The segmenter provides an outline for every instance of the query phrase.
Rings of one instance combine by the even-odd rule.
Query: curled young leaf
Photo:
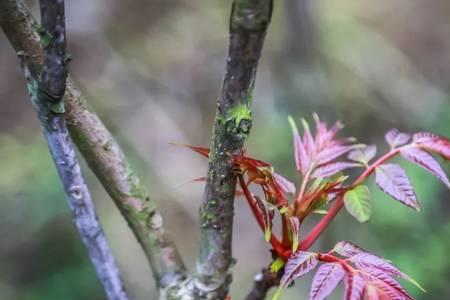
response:
[[[421,209],[416,199],[416,196],[413,188],[405,172],[399,165],[393,164],[385,164],[377,167],[376,170],[376,184],[386,193],[395,199],[408,206],[418,211]]]
[[[332,128],[328,129],[326,123],[320,121],[317,115],[313,115],[316,123],[316,134],[314,139],[312,135],[308,123],[303,119],[301,119],[304,131],[303,138],[299,133],[295,122],[291,116],[288,120],[293,131],[294,145],[294,151],[297,170],[299,170],[304,177],[313,165],[325,165],[334,161],[340,156],[352,150],[357,145],[350,145],[346,144],[342,141],[335,138],[336,133],[343,127],[341,123],[337,122]]]
[[[274,211],[269,209],[268,204],[269,203],[266,203],[257,196],[255,194],[254,198],[256,202],[256,206],[259,212],[259,213],[262,217],[264,224],[264,236],[266,241],[269,241],[271,237],[272,233],[272,222],[274,215]]]
[[[326,130],[323,136],[323,144],[321,148],[324,147],[328,146],[334,142],[335,142],[335,137],[338,131],[342,129],[344,127],[343,124],[338,121],[329,129],[331,130]]]
[[[311,160],[315,160],[316,148],[315,143],[312,136],[309,126],[306,120],[302,118],[301,121],[303,129],[304,129],[303,142],[305,146],[305,148],[311,159]]]
[[[320,149],[324,146],[327,130],[325,122],[322,122],[319,117],[316,113],[313,113],[313,118],[315,122],[316,127],[316,131],[315,142],[317,148]]]
[[[347,191],[344,195],[344,203],[347,211],[361,223],[367,222],[369,220],[371,213],[370,196],[370,192],[366,185],[360,185],[351,190]]]
[[[275,180],[281,188],[285,193],[294,194],[296,190],[296,188],[294,184],[293,183],[282,176],[280,174],[273,172],[273,176]]]
[[[310,163],[310,159],[308,155],[307,151],[298,131],[297,126],[294,120],[290,115],[288,119],[288,120],[291,127],[293,133],[294,153],[296,165],[297,170],[301,172],[304,175],[307,171],[309,169]]]

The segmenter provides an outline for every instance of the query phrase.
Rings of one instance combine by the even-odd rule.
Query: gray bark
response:
[[[86,99],[69,76],[64,97],[65,117],[69,131],[74,143],[121,212],[141,245],[149,261],[156,282],[159,287],[165,287],[181,281],[185,278],[185,267],[175,247],[164,228],[161,216],[157,209],[155,202],[150,199],[148,191],[142,184],[140,179],[128,162],[121,148],[92,108],[88,107]],[[43,61],[43,47],[42,38],[38,34],[39,27],[22,1],[7,0],[9,1],[0,1],[0,26],[17,52],[25,54],[30,70],[38,71]]]
[[[273,0],[237,0],[233,2],[230,20],[230,36],[227,63],[221,92],[217,102],[217,108],[210,150],[210,157],[206,185],[200,212],[201,233],[200,244],[200,250],[197,266],[197,279],[201,286],[208,286],[217,293],[218,298],[222,299],[226,296],[231,278],[230,268],[233,264],[232,249],[232,230],[234,209],[233,209],[236,184],[236,176],[233,168],[232,155],[239,154],[243,149],[244,142],[249,135],[252,124],[251,104],[258,62],[260,57],[267,29],[271,19]]]
[[[42,26],[38,27],[44,49],[42,65],[36,64],[29,60],[32,54],[23,51],[27,49],[18,49],[18,54],[21,59],[30,98],[39,118],[45,138],[65,192],[72,213],[72,217],[92,263],[103,286],[109,300],[125,300],[129,299],[125,291],[123,283],[94,208],[90,193],[82,175],[80,167],[65,122],[62,98],[65,91],[67,75],[65,45],[66,45],[65,28],[64,1],[50,1],[42,0],[41,5],[41,12]],[[2,1],[3,8],[0,17],[0,23],[2,27],[20,14],[16,9],[22,7],[20,2]],[[18,29],[23,29],[23,23]]]

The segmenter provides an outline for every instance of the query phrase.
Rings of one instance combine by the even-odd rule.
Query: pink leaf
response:
[[[425,148],[425,149],[436,153],[442,156],[445,160],[450,160],[450,141],[449,141],[445,139],[440,139],[433,142],[431,142],[420,144],[421,147]]]
[[[376,145],[368,145],[370,146],[366,146],[363,148],[359,148],[354,150],[349,153],[348,158],[350,160],[362,163],[367,164],[375,157],[376,153],[377,150]]]
[[[384,259],[378,256],[365,252],[363,252],[351,257],[350,261],[357,267],[365,270],[367,269],[376,270],[387,273],[393,276],[397,276],[409,280],[410,277],[403,273],[397,268]]]
[[[406,144],[411,138],[411,135],[406,133],[402,133],[400,132],[396,129],[391,129],[386,133],[385,138],[388,144],[393,148]]]
[[[322,300],[329,296],[336,287],[343,277],[345,272],[339,263],[327,263],[320,266],[315,275],[313,281],[309,297],[309,300]]]
[[[439,136],[432,133],[426,132],[418,132],[413,135],[413,142],[418,143],[423,143],[432,142],[437,140],[440,138]]]
[[[364,300],[405,300],[404,296],[388,285],[375,279],[368,279],[368,283],[367,281],[364,292]]]
[[[323,139],[325,144],[330,143],[334,138],[338,131],[342,129],[344,127],[341,122],[336,122],[331,129],[327,132],[326,133]]]
[[[363,249],[355,245],[348,241],[341,241],[336,244],[332,251],[346,257],[351,257],[360,253],[365,253],[367,252]]]
[[[366,281],[368,281],[372,283],[383,290],[385,294],[389,297],[388,299],[410,300],[414,300],[402,286],[394,279],[387,274],[381,271],[377,270],[363,270],[362,275]]]
[[[294,184],[290,181],[285,178],[279,174],[277,173],[273,173],[273,176],[275,180],[284,192],[287,193],[294,194],[296,190],[296,188]]]
[[[354,149],[356,145],[341,145],[337,144],[337,145],[330,147],[324,149],[317,154],[316,159],[316,163],[320,165],[325,164]]]
[[[344,299],[347,300],[362,300],[365,284],[365,282],[363,278],[356,273],[347,273],[345,277],[345,288]]]
[[[388,194],[395,199],[408,206],[418,211],[421,209],[416,199],[416,196],[412,186],[404,170],[399,166],[395,164],[385,164],[377,167],[376,170],[376,183],[384,192]]]
[[[317,265],[318,261],[316,257],[316,253],[298,251],[288,259],[283,277],[281,279],[280,283],[280,287],[284,288],[288,286],[293,280],[307,273],[313,269]]]
[[[302,125],[304,129],[303,140],[305,147],[305,148],[311,159],[312,160],[314,160],[314,157],[316,153],[316,146],[309,127],[308,123],[303,119],[301,119]]]
[[[360,166],[359,164],[350,162],[334,162],[320,166],[316,169],[313,172],[311,177],[314,178],[320,178],[329,177],[334,175],[346,169]]]
[[[422,132],[414,134],[413,139],[415,143],[426,150],[434,152],[439,154],[445,158],[445,159],[450,160],[450,142],[447,138],[440,137],[431,133]]]
[[[289,117],[288,120],[292,129],[293,134],[294,152],[295,159],[296,165],[296,169],[302,173],[304,175],[307,171],[309,169],[310,163],[310,159],[300,136],[296,125],[295,122],[292,117]]]
[[[379,290],[376,285],[371,284],[367,284],[364,291],[364,300],[381,300],[386,297],[384,292]],[[380,296],[380,291],[383,294],[381,295]]]
[[[402,272],[388,261],[380,257],[370,253],[365,253],[363,252],[351,257],[350,261],[357,267],[364,270],[377,270],[385,273],[391,276],[396,276],[406,280],[413,284],[417,287],[423,291],[425,291],[415,280],[406,274]]]
[[[315,142],[317,149],[321,149],[324,145],[324,139],[327,132],[326,124],[325,122],[321,122],[317,114],[315,112],[313,115],[316,125],[316,131]]]
[[[409,148],[409,147],[401,150],[400,152],[403,157],[408,160],[420,166],[428,171],[442,181],[446,185],[450,188],[450,184],[449,180],[437,161],[430,155],[424,151],[417,148]]]

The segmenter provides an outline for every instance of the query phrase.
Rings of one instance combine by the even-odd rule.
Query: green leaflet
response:
[[[297,251],[299,244],[299,242],[298,235],[294,235],[293,237],[292,246],[292,253],[295,253]]]
[[[288,121],[294,134],[298,134],[298,129],[294,119],[293,120],[292,116],[288,116]]]
[[[287,206],[283,206],[285,207],[282,207],[279,211],[280,214],[284,214],[288,211],[288,207]]]
[[[264,228],[264,236],[266,241],[269,242],[271,238],[272,232],[271,233],[271,228],[269,226],[266,226],[265,230]]]
[[[359,185],[353,189],[346,192],[344,196],[344,203],[347,210],[350,214],[356,218],[359,222],[363,223],[368,221],[370,217],[371,213],[370,196],[370,192],[366,185]]]
[[[270,272],[275,273],[282,269],[285,265],[285,261],[281,258],[278,258],[272,262],[270,266]]]

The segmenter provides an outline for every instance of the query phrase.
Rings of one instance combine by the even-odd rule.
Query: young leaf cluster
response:
[[[271,245],[275,255],[276,271],[283,270],[280,288],[288,287],[293,280],[314,269],[319,262],[324,262],[319,268],[313,281],[310,300],[325,299],[341,280],[345,283],[345,300],[371,299],[412,299],[393,277],[405,279],[417,285],[415,281],[400,271],[389,262],[362,249],[348,242],[339,242],[332,251],[325,254],[307,251],[320,236],[343,207],[359,222],[363,223],[369,221],[371,214],[371,193],[364,183],[374,174],[376,185],[396,201],[416,210],[421,210],[413,187],[405,170],[399,165],[389,161],[393,158],[399,156],[429,172],[450,188],[450,181],[435,156],[439,156],[445,160],[450,160],[450,141],[446,138],[427,132],[410,134],[391,129],[384,136],[390,150],[377,157],[377,146],[358,143],[353,139],[338,138],[337,134],[344,127],[338,121],[330,128],[314,114],[315,134],[311,130],[309,125],[304,119],[300,120],[303,130],[302,135],[293,118],[288,119],[293,134],[294,162],[300,177],[298,186],[274,171],[273,167],[268,163],[248,156],[245,151],[237,155],[230,155],[241,190],[236,192],[237,196],[244,196],[248,203],[256,220],[264,233],[264,237]],[[310,214],[323,214],[320,220],[309,232],[301,233],[302,224]],[[276,214],[280,215],[282,227],[279,234],[273,232],[273,220]],[[206,148],[186,146],[208,158],[209,150]],[[352,179],[344,173],[351,169],[360,173]],[[256,195],[259,188],[262,196]]]
[[[314,276],[309,296],[309,300],[322,300],[327,298],[334,290],[341,281],[344,285],[344,300],[357,300],[361,299],[370,300],[389,299],[408,300],[413,299],[403,287],[397,282],[396,278],[400,278],[408,281],[415,285],[422,290],[424,289],[413,279],[402,272],[390,262],[363,249],[347,241],[343,241],[336,244],[336,245],[329,253],[315,253],[299,251],[291,257],[285,267],[285,271],[280,283],[280,287],[274,298],[278,298],[281,293],[280,289],[288,286],[296,279],[311,271],[321,262],[322,263]]]

